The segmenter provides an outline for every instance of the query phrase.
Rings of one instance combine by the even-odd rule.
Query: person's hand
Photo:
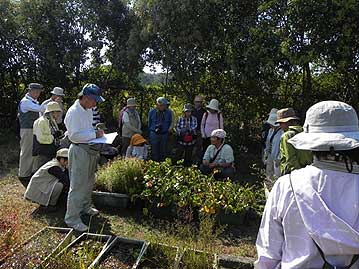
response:
[[[99,138],[104,136],[104,131],[102,130],[97,130],[96,133],[96,138]]]
[[[209,166],[209,168],[213,168],[217,167],[217,164],[215,163],[211,163],[207,166]]]

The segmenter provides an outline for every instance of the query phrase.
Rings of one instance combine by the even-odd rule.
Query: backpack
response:
[[[325,255],[323,251],[317,243],[311,236],[310,233],[309,235],[317,248],[320,255],[324,262],[322,269],[349,269],[359,260],[359,256],[358,254],[353,256],[353,258],[351,262],[348,266],[342,266],[344,267],[338,266],[334,266],[332,265],[326,260]],[[291,175],[290,173],[289,175],[290,185],[294,196],[295,202],[298,204],[295,194],[292,182]]]
[[[123,107],[119,113],[118,120],[118,126],[119,130],[118,132],[119,136],[122,136],[122,130],[123,122],[122,118],[123,120],[123,115],[128,109],[128,108],[126,105],[124,108]]]
[[[205,129],[206,123],[208,116],[208,111],[206,111],[204,115],[205,115],[204,121],[204,125],[203,129]],[[218,122],[219,126],[218,127],[220,130],[220,122],[221,124],[220,120],[222,113],[220,112],[217,113]]]

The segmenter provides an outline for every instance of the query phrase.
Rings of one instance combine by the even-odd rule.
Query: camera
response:
[[[161,134],[162,130],[162,126],[158,125],[156,125],[155,128],[155,133],[157,134]]]

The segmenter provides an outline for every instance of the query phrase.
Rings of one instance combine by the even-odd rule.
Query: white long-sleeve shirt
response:
[[[39,102],[31,97],[29,94],[26,94],[22,99],[20,102],[20,109],[22,113],[25,113],[30,111],[33,112],[44,112],[46,107],[39,104]]]
[[[92,124],[93,122],[93,114],[92,109],[84,109],[80,104],[79,100],[76,100],[74,104],[70,107],[66,114],[64,121],[67,131],[68,136],[71,142],[76,143],[87,143],[91,140],[96,139],[96,133],[94,128]]]
[[[359,254],[359,175],[320,168],[313,166],[308,167],[293,171],[291,175],[296,201],[291,190],[289,175],[281,177],[274,186],[267,200],[257,240],[258,259],[255,264],[255,269],[295,269],[322,268],[324,263],[312,239],[313,238],[321,248],[326,256],[326,261],[335,266],[349,266],[354,254]],[[351,268],[359,269],[359,261]],[[344,170],[346,165],[342,164]]]

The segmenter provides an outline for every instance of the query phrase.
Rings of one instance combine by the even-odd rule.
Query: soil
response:
[[[110,251],[110,252],[105,260],[101,263],[100,268],[101,269],[110,269],[114,268],[129,269],[134,265],[140,253],[141,249],[142,248],[138,245],[132,244],[124,244],[120,242]]]
[[[55,249],[62,241],[66,237],[66,233],[60,233],[53,230],[48,229],[42,233],[38,236],[30,241],[26,243],[21,247],[0,266],[1,269],[12,269],[27,268],[39,266],[42,261],[55,250]]]
[[[174,266],[177,253],[177,249],[168,246],[158,245],[150,245],[145,254],[139,267],[141,269],[148,269],[169,268],[173,268]]]

